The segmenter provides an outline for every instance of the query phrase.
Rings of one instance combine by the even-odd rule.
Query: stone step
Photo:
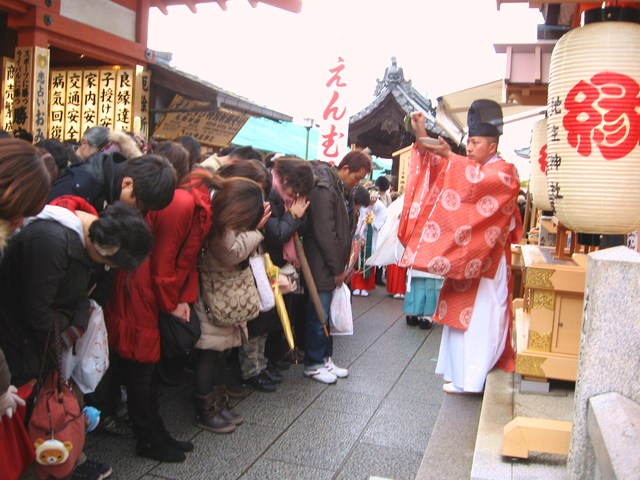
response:
[[[513,374],[495,368],[487,377],[483,399],[482,409],[480,414],[470,479],[476,480],[511,479],[511,464],[502,460],[501,453],[503,430],[504,426],[512,420],[514,408],[513,401]]]
[[[507,458],[501,456],[504,427],[516,416],[554,420],[571,421],[573,408],[573,384],[569,382],[551,382],[550,390],[548,394],[521,393],[520,384],[522,380],[520,375],[495,369],[488,374],[479,419],[471,472],[469,478],[476,480],[491,480],[495,479],[514,480],[536,479],[547,480],[562,480],[567,479],[566,456],[531,451],[528,459],[523,461]]]
[[[448,394],[443,401],[426,450],[415,480],[466,479],[470,476],[482,402],[482,395],[458,395]]]

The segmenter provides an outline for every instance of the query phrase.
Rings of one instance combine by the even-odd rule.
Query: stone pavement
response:
[[[285,372],[285,381],[275,393],[254,392],[236,405],[235,410],[245,417],[245,422],[231,435],[218,435],[195,427],[190,375],[186,375],[181,386],[163,389],[160,407],[168,429],[176,438],[193,440],[195,449],[183,464],[166,464],[135,457],[135,440],[115,439],[92,433],[88,438],[86,451],[89,458],[109,463],[113,468],[114,479],[343,479],[367,479],[377,477],[399,480],[416,478],[445,396],[441,388],[442,378],[434,374],[441,333],[439,325],[428,331],[406,326],[401,301],[387,296],[383,288],[379,287],[368,298],[354,297],[355,335],[334,338],[334,358],[337,364],[350,368],[350,376],[329,387],[302,377],[302,365],[294,365]],[[437,478],[469,478],[478,413],[482,397],[450,399],[452,403],[471,401],[471,414],[462,415],[459,408],[451,408],[446,416],[460,419],[470,417],[464,424],[470,430],[459,434],[467,437],[466,461],[458,461],[455,472]],[[463,448],[458,438],[457,453]]]

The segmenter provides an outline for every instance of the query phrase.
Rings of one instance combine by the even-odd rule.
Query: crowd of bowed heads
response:
[[[304,363],[304,377],[330,384],[349,374],[332,361],[332,337],[325,335],[318,305],[328,314],[333,289],[351,280],[353,269],[347,269],[358,229],[374,222],[373,206],[381,201],[359,185],[371,171],[371,159],[365,151],[351,151],[335,165],[278,154],[263,155],[251,147],[227,148],[205,158],[195,138],[186,136],[169,141],[147,142],[135,135],[94,126],[74,145],[48,139],[37,143],[2,132],[0,143],[0,330],[0,429],[20,414],[25,426],[40,382],[52,371],[61,372],[60,351],[73,350],[86,333],[92,314],[101,309],[108,338],[108,367],[92,391],[79,389],[69,380],[81,408],[94,407],[100,412],[99,431],[116,436],[135,438],[137,455],[165,462],[183,462],[194,444],[174,438],[166,428],[158,408],[159,384],[170,383],[186,369],[193,372],[194,420],[199,427],[220,434],[232,433],[244,422],[231,403],[252,391],[273,392],[283,380],[282,371],[292,363]],[[251,259],[266,253],[281,272],[282,297],[290,318],[297,349],[289,348],[276,307],[260,305]],[[66,475],[70,478],[107,478],[112,469],[68,448],[62,457],[47,458],[52,464],[76,453]],[[163,322],[174,332],[184,326],[194,341],[182,351],[169,344]],[[61,476],[41,468],[48,451],[36,447],[28,471],[41,478]],[[253,298],[233,302],[220,297],[227,287]],[[313,276],[314,303],[301,270],[305,265]],[[370,282],[367,274],[356,290],[366,296]],[[389,181],[383,180],[381,191],[388,196]],[[369,208],[358,224],[361,208]],[[26,395],[22,387],[33,387]]]

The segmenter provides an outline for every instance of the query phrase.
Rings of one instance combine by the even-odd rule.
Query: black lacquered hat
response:
[[[482,136],[499,137],[503,132],[503,119],[502,110],[499,104],[494,101],[485,99],[481,99],[473,102],[468,110],[467,119],[467,123],[470,137],[477,136]]]

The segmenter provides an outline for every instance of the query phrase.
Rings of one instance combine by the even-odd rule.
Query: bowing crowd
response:
[[[193,378],[194,422],[201,428],[220,434],[232,434],[244,421],[229,402],[254,390],[272,393],[285,378],[280,373],[293,362],[304,364],[303,376],[326,385],[345,380],[350,372],[333,361],[333,333],[353,333],[348,283],[354,295],[365,296],[386,278],[387,293],[403,302],[407,325],[428,329],[434,320],[443,325],[436,373],[444,375],[443,390],[450,394],[482,394],[487,374],[495,366],[513,372],[514,358],[510,343],[510,245],[522,238],[521,216],[516,209],[520,183],[516,167],[499,157],[498,144],[502,131],[502,110],[495,102],[480,99],[468,111],[469,136],[465,156],[455,153],[445,139],[429,140],[424,113],[416,112],[408,117],[414,138],[405,192],[394,201],[386,177],[367,183],[373,164],[367,151],[352,149],[336,165],[277,154],[263,155],[249,146],[222,150],[204,159],[196,139],[188,136],[150,144],[135,135],[90,127],[77,145],[71,146],[49,139],[34,145],[27,139],[0,135],[0,329],[0,470],[5,478],[20,478],[26,472],[40,478],[106,479],[112,472],[110,466],[87,459],[83,452],[85,433],[97,427],[107,434],[136,438],[136,455],[164,462],[184,462],[193,443],[172,437],[159,412],[159,385],[190,369]]]
[[[93,428],[91,412],[99,411],[98,431],[136,439],[136,455],[164,462],[183,462],[194,444],[172,437],[159,412],[159,385],[172,382],[186,370],[193,374],[194,422],[200,427],[219,434],[233,433],[244,421],[231,407],[230,400],[244,397],[252,391],[273,392],[284,379],[280,372],[293,363],[304,363],[304,377],[330,385],[348,376],[348,370],[333,363],[333,338],[326,333],[334,289],[349,281],[357,294],[365,295],[382,282],[381,271],[366,265],[391,200],[388,179],[362,186],[373,165],[366,151],[350,151],[337,165],[276,154],[263,155],[250,146],[224,149],[205,158],[193,136],[149,144],[135,135],[93,126],[75,146],[50,139],[35,144],[3,133],[0,139],[0,229],[2,244],[0,271],[0,400],[1,430],[19,421],[31,435],[47,377],[53,373],[66,378],[64,360],[79,354],[81,340],[105,329],[109,355],[92,350],[97,373],[82,379],[71,374],[67,383],[75,395],[88,431]],[[43,478],[107,478],[112,468],[91,460],[82,453],[83,437],[74,448],[61,446],[62,454],[51,454],[54,443],[35,441],[35,449],[11,475],[17,478],[26,471]],[[397,297],[404,296],[404,279],[394,282]],[[65,435],[52,428],[51,440]]]

